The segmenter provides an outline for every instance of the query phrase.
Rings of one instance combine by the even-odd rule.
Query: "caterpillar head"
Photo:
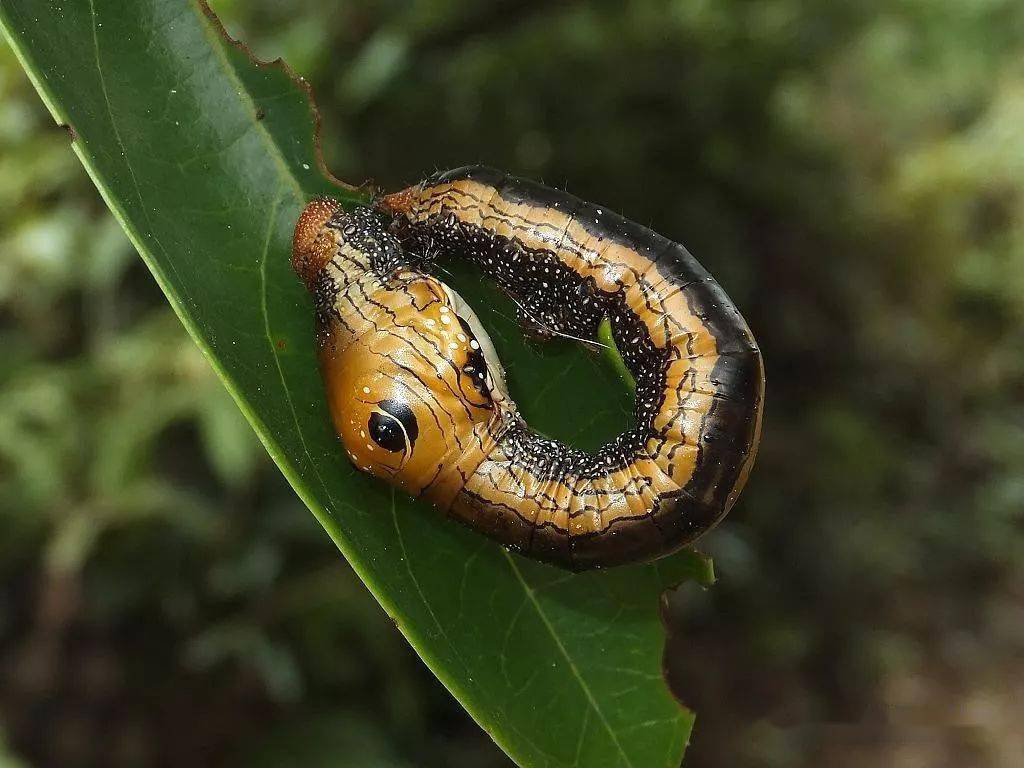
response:
[[[342,348],[333,343],[329,328],[320,353],[332,416],[349,458],[358,468],[406,489],[414,495],[443,493],[443,486],[454,481],[453,464],[479,441],[479,428],[500,415],[506,397],[502,373],[491,344],[472,312],[443,282],[414,272],[402,272],[373,294],[367,310],[375,315],[373,328]]]
[[[343,211],[335,201],[319,199],[307,205],[294,232],[292,264],[316,299],[320,326],[320,357],[332,417],[350,460],[360,469],[398,485],[415,495],[426,492],[437,500],[451,484],[461,488],[455,463],[480,439],[476,431],[499,413],[495,403],[507,402],[501,369],[489,340],[473,312],[457,294],[438,280],[411,269],[409,257],[388,227],[388,217],[368,208]]]

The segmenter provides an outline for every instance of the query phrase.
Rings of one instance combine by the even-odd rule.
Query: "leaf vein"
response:
[[[559,652],[565,659],[571,671],[581,688],[590,706],[608,733],[613,743],[627,766],[635,768],[632,762],[622,746],[614,729],[612,728],[589,686],[562,642],[537,598],[535,592],[526,581],[511,554],[503,550],[513,573],[523,588],[541,620],[550,634]]]

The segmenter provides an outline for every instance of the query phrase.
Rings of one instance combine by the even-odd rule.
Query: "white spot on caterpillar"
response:
[[[370,394],[370,388],[364,386],[362,389],[363,393],[366,394]]]

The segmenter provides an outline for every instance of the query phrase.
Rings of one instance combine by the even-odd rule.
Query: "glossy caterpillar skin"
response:
[[[748,327],[724,291],[685,248],[611,212],[555,190],[483,167],[468,167],[434,175],[419,184],[379,199],[377,212],[362,208],[346,214],[332,200],[310,202],[296,227],[292,263],[316,299],[321,361],[333,419],[349,456],[358,467],[428,499],[460,521],[527,556],[577,570],[655,559],[690,543],[716,524],[734,504],[752,467],[760,435],[764,385],[762,358]],[[540,436],[524,424],[506,390],[501,366],[478,319],[457,295],[425,270],[436,253],[453,254],[479,265],[519,306],[535,330],[595,340],[600,322],[608,317],[616,346],[636,382],[635,426],[591,454]]]

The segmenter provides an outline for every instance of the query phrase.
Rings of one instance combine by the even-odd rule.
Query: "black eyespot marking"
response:
[[[378,405],[385,414],[389,415],[402,425],[408,438],[410,450],[418,437],[418,427],[416,417],[409,405],[402,401],[388,399],[380,402]]]
[[[490,393],[486,383],[487,367],[485,359],[482,353],[478,350],[474,350],[468,354],[466,363],[462,369],[465,375],[469,376],[476,390],[482,395],[490,399]]]
[[[400,423],[390,415],[374,412],[370,417],[368,424],[369,435],[376,444],[390,452],[399,452],[406,449],[406,439]]]
[[[468,377],[475,391],[484,398],[482,402],[472,404],[482,407],[489,407],[493,404],[491,394],[487,384],[487,364],[481,348],[475,337],[469,324],[462,317],[456,316],[465,334],[468,338],[469,349],[467,353],[467,359],[461,370],[464,375]],[[463,388],[463,394],[470,396]]]

